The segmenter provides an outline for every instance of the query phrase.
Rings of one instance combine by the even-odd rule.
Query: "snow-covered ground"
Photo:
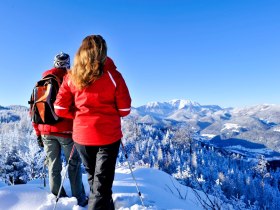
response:
[[[232,130],[232,132],[239,132],[239,129],[242,128],[241,126],[235,123],[225,123],[223,129],[222,127],[221,132],[224,130]]]
[[[138,195],[134,180],[133,180],[129,170],[123,167],[121,167],[116,169],[115,180],[113,186],[113,197],[116,209],[121,210],[185,210],[189,209],[194,210],[200,210],[204,209],[200,205],[191,189],[178,183],[176,180],[169,175],[161,171],[154,169],[142,168],[136,169],[133,173],[136,178],[145,206],[141,206],[141,201]],[[52,210],[54,207],[56,198],[50,192],[48,187],[43,187],[43,180],[35,180],[23,185],[5,186],[2,182],[0,185],[0,210]],[[83,208],[77,205],[77,200],[73,196],[68,198],[60,198],[57,204],[57,210],[86,210],[87,207]],[[71,195],[69,180],[65,179],[64,187],[68,195]],[[89,192],[89,188],[86,175],[84,175],[83,178],[87,194]]]

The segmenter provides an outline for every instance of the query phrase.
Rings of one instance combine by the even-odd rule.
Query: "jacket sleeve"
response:
[[[57,95],[56,100],[54,104],[55,113],[60,117],[64,118],[68,118],[73,119],[74,117],[73,106],[74,98],[71,92],[70,88],[68,84],[69,78],[67,74],[64,79],[59,89],[59,91]]]
[[[122,117],[126,116],[130,113],[131,109],[131,98],[129,92],[129,91],[125,82],[125,81],[120,73],[119,73],[117,77],[116,92],[116,103],[118,110],[120,116]]]
[[[37,136],[40,136],[41,134],[41,133],[38,127],[39,127],[39,124],[37,124],[33,122],[32,121],[32,125]],[[31,118],[31,108],[30,106],[29,115]]]

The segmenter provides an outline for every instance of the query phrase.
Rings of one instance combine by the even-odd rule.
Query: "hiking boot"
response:
[[[78,200],[78,205],[82,207],[86,207],[84,206],[88,205],[88,197],[86,196],[84,197],[83,197],[79,199]]]

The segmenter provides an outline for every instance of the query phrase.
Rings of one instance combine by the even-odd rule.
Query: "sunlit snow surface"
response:
[[[187,209],[198,210],[204,209],[199,204],[191,189],[180,184],[173,178],[164,172],[154,169],[141,168],[137,169],[133,172],[140,190],[145,206],[143,206],[137,192],[136,185],[131,175],[130,171],[126,168],[116,168],[115,180],[113,186],[113,198],[116,209],[121,210],[162,210],[166,209],[181,210]],[[34,180],[27,184],[11,186],[6,186],[2,182],[0,186],[0,210],[51,210],[54,208],[56,197],[50,193],[48,186],[43,187],[43,180]],[[57,210],[84,210],[88,208],[78,206],[76,198],[72,197],[60,198],[57,204]],[[71,195],[69,180],[66,178],[64,185],[66,191],[68,195]],[[84,174],[83,179],[85,186],[86,193],[90,192],[87,183],[87,176]],[[187,198],[184,199],[180,199],[179,193],[180,195]]]

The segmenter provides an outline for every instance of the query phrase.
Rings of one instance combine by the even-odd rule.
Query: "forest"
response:
[[[224,153],[214,147],[203,142],[201,136],[190,128],[188,125],[181,124],[176,127],[162,127],[150,124],[140,123],[134,118],[126,118],[122,120],[123,138],[125,149],[129,156],[129,160],[134,167],[143,167],[156,168],[165,172],[176,178],[181,183],[192,188],[195,191],[200,191],[215,198],[210,205],[205,203],[205,209],[220,209],[225,204],[232,206],[236,209],[280,209],[280,169],[276,167],[272,168],[269,167],[269,161],[262,155],[252,158],[248,158],[236,153]],[[47,169],[44,164],[45,157],[43,150],[39,149],[36,142],[36,137],[32,127],[27,108],[16,106],[9,109],[0,109],[0,180],[10,185],[19,184],[23,184],[30,180],[41,178]],[[118,160],[118,165],[125,164],[126,160],[122,148],[120,148]],[[181,199],[185,199],[187,195],[186,192],[180,192]]]

